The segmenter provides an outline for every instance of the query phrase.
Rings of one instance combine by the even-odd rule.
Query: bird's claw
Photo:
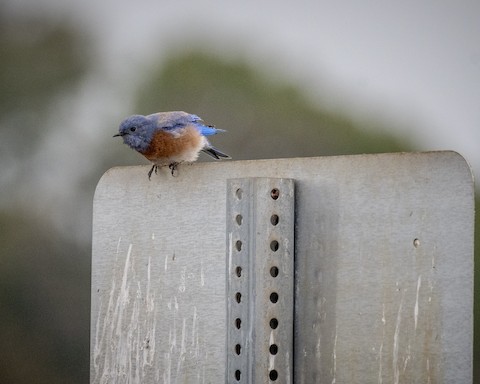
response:
[[[174,163],[169,164],[169,168],[171,171],[171,175],[174,177],[178,176],[178,171],[177,167],[179,163],[178,162],[174,162]]]
[[[148,177],[149,181],[151,178],[151,176],[152,174],[154,170],[156,175],[157,173],[158,166],[157,165],[153,165],[149,172],[148,173]]]
[[[181,163],[175,162],[168,165],[169,168],[173,177],[179,176],[178,175],[178,171],[177,166]],[[154,164],[148,173],[148,178],[150,181],[152,173],[155,172],[157,175],[159,166],[155,164]]]

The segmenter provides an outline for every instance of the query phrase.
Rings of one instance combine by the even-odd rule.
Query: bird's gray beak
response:
[[[123,136],[123,134],[119,134],[121,133],[113,135],[113,137],[116,137]]]

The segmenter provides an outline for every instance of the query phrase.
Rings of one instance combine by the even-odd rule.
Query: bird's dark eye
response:
[[[130,131],[133,132],[135,132],[137,128],[136,126],[132,126],[134,127],[130,127]]]

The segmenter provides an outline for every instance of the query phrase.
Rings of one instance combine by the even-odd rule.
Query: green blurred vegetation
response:
[[[16,157],[31,152],[35,144],[39,143],[48,128],[41,125],[50,112],[49,106],[54,98],[60,96],[78,82],[87,69],[86,43],[66,25],[58,24],[52,24],[40,19],[21,20],[4,17],[0,16],[0,50],[2,59],[0,61],[0,82],[2,91],[0,93],[0,120],[3,139],[0,143],[2,154],[15,152]],[[28,145],[25,145],[25,138],[28,138]]]
[[[228,130],[228,134],[216,136],[213,143],[236,159],[247,159],[405,151],[414,149],[409,142],[387,134],[384,128],[387,123],[375,120],[359,122],[345,114],[324,110],[312,105],[296,87],[282,81],[276,82],[242,62],[230,62],[203,53],[193,52],[169,58],[144,74],[144,83],[138,85],[137,109],[125,113],[151,113],[159,111],[182,110],[197,114],[219,127]],[[45,383],[88,383],[89,354],[90,244],[75,244],[54,230],[49,217],[39,217],[33,212],[21,210],[22,204],[14,195],[5,197],[9,202],[0,213],[0,309],[0,339],[3,347],[0,353],[0,383],[7,383]],[[7,139],[0,144],[2,149],[8,147],[10,156],[21,156],[32,149],[50,127],[41,126],[42,116],[50,112],[49,104],[57,97],[80,81],[89,68],[86,42],[65,25],[51,25],[42,21],[11,22],[3,20],[0,39],[0,80],[3,92],[0,96],[0,131]],[[86,156],[98,156],[97,168],[91,170],[92,177],[83,181],[82,192],[92,196],[99,175],[109,167],[126,161],[115,156],[129,150],[113,140],[101,145],[111,151],[93,153],[85,147]],[[480,306],[475,305],[477,340],[479,333]],[[144,163],[141,157],[131,152],[131,163]],[[476,342],[476,359],[480,358],[479,342]],[[478,273],[475,287],[480,287]],[[111,127],[118,125],[118,121],[112,122]]]
[[[310,156],[402,151],[412,147],[405,142],[386,133],[374,120],[367,127],[344,115],[326,111],[310,105],[300,91],[289,84],[273,83],[244,63],[227,63],[220,59],[197,52],[192,52],[172,59],[155,70],[141,87],[137,111],[144,114],[154,111],[183,110],[200,115],[208,122],[213,122],[217,127],[227,129],[229,134],[215,137],[215,141],[221,149],[231,147],[229,153],[235,159],[281,158],[299,156]]]
[[[0,338],[2,346],[0,350],[0,383],[84,383],[88,381],[89,345],[90,265],[87,252],[87,246],[81,247],[61,237],[49,225],[48,220],[35,219],[27,213],[20,215],[16,212],[1,212],[0,217],[0,242],[2,246],[0,260]]]
[[[4,19],[0,25],[0,44],[2,55],[2,59],[0,63],[0,81],[2,88],[0,95],[0,114],[33,110],[40,112],[46,107],[53,94],[74,84],[86,69],[86,61],[84,55],[84,47],[77,36],[66,26],[60,24],[52,25],[42,20],[13,20]]]
[[[34,212],[25,210],[23,205],[34,206],[32,202],[25,204],[14,194],[2,193],[0,217],[0,319],[0,383],[88,383],[89,367],[89,337],[90,273],[89,244],[80,245],[62,237],[52,226],[49,217],[40,217]],[[67,26],[59,24],[54,25],[39,19],[11,19],[0,13],[0,82],[1,86],[0,101],[0,157],[4,167],[26,161],[50,128],[43,123],[50,112],[52,102],[81,80],[88,68],[85,42]],[[29,178],[18,175],[15,179],[27,183]]]

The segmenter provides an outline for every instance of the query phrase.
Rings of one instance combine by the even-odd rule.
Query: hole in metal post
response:
[[[278,372],[276,370],[272,370],[269,372],[269,376],[270,380],[275,381],[276,381],[278,377]]]
[[[236,222],[239,226],[242,225],[243,217],[241,214],[237,214],[235,218]]]
[[[275,252],[279,249],[279,245],[278,241],[274,240],[272,242],[271,240],[270,246],[271,250]]]
[[[236,318],[235,321],[235,327],[238,329],[242,328],[241,327],[241,320],[240,318]]]
[[[279,223],[279,216],[275,214],[273,214],[270,219],[271,224],[275,226]]]
[[[277,277],[279,273],[279,271],[278,267],[274,266],[272,267],[271,267],[270,271],[270,275],[273,277]]]
[[[274,318],[273,317],[270,321],[270,328],[272,329],[276,329],[278,326],[278,319]]]
[[[269,348],[269,350],[270,354],[275,355],[278,353],[278,346],[276,344],[272,344]]]
[[[237,250],[237,251],[241,251],[242,247],[242,241],[238,240],[237,240],[235,244],[235,246]]]
[[[236,302],[238,303],[242,302],[241,301],[242,294],[239,292],[237,292],[235,296]]]
[[[236,370],[235,373],[235,379],[238,381],[240,381],[241,376],[241,372],[240,370]]]
[[[420,240],[417,238],[416,237],[413,241],[413,244],[415,248],[419,247],[420,243]]]
[[[240,188],[238,188],[235,193],[237,198],[240,200],[241,198],[242,200],[243,194],[243,190]]]
[[[271,197],[273,200],[277,200],[279,198],[280,192],[277,188],[273,188],[270,193]]]
[[[238,355],[242,354],[241,353],[241,346],[240,344],[236,344],[235,349],[235,353]]]
[[[273,303],[277,303],[278,301],[278,297],[279,299],[278,293],[274,292],[272,293],[271,293],[270,297],[270,301]]]
[[[242,271],[242,267],[238,266],[237,266],[235,270],[236,275],[237,277],[241,277]]]

